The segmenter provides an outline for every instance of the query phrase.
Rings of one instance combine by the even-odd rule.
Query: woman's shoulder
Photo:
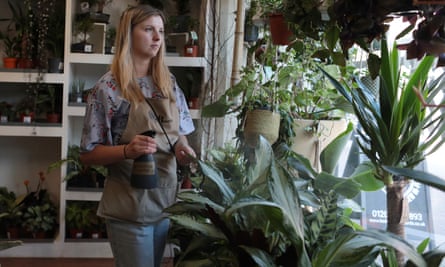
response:
[[[93,99],[103,102],[105,101],[107,102],[111,100],[113,101],[113,102],[117,100],[121,94],[121,93],[115,79],[114,80],[113,76],[110,71],[106,73],[96,82],[94,86],[92,91]]]

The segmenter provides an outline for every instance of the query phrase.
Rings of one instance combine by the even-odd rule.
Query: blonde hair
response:
[[[132,50],[132,31],[134,26],[142,22],[152,16],[160,16],[165,24],[166,20],[164,14],[159,10],[147,5],[140,5],[126,9],[122,14],[118,27],[115,44],[116,48],[116,52],[111,65],[111,73],[122,91],[122,96],[132,103],[138,103],[144,101],[144,96],[137,81],[135,68],[133,63]],[[155,86],[161,91],[164,96],[168,97],[171,101],[175,101],[173,90],[173,83],[170,71],[164,62],[165,52],[165,42],[163,42],[157,55],[151,59],[149,69],[151,75]]]

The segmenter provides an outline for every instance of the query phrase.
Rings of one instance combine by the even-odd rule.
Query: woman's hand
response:
[[[174,152],[177,160],[179,164],[184,166],[194,162],[195,158],[196,158],[196,154],[192,147],[189,145],[185,137],[186,136],[180,136],[174,147]]]
[[[157,147],[155,139],[151,137],[143,135],[137,135],[129,142],[131,143],[126,144],[124,148],[125,155],[127,159],[134,159],[142,155],[147,154],[152,154],[156,152],[157,151]]]

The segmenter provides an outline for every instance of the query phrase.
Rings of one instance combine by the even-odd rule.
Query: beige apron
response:
[[[156,133],[155,139],[157,144],[157,151],[154,155],[158,172],[159,180],[158,187],[153,189],[141,189],[133,188],[130,184],[130,179],[133,160],[124,160],[118,163],[108,166],[109,174],[105,184],[101,201],[99,205],[98,215],[119,220],[140,223],[144,224],[157,221],[164,216],[163,209],[173,204],[176,198],[177,189],[176,160],[165,135],[162,130],[151,107],[145,102],[138,104],[136,108],[132,104],[130,111],[126,128],[120,140],[120,144],[126,144],[130,142],[135,135],[140,134],[148,130],[154,130]],[[179,122],[179,115],[176,104],[167,99],[147,99],[152,104],[164,127],[172,144],[176,142],[178,138]]]

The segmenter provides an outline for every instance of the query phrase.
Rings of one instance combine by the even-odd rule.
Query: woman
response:
[[[106,218],[107,231],[116,265],[120,267],[160,266],[169,226],[169,222],[162,210],[174,203],[177,191],[176,162],[182,165],[189,164],[196,155],[185,137],[195,129],[188,110],[184,96],[164,62],[165,49],[164,36],[165,19],[161,11],[147,5],[141,5],[124,10],[117,29],[116,44],[116,52],[110,70],[97,83],[93,91],[89,96],[81,143],[81,161],[86,164],[107,165],[109,172],[98,211],[98,215]],[[134,159],[145,154],[154,154],[159,179],[157,188],[152,189],[143,189],[132,187],[130,180]],[[154,138],[140,135],[148,130],[152,130],[157,133]]]

